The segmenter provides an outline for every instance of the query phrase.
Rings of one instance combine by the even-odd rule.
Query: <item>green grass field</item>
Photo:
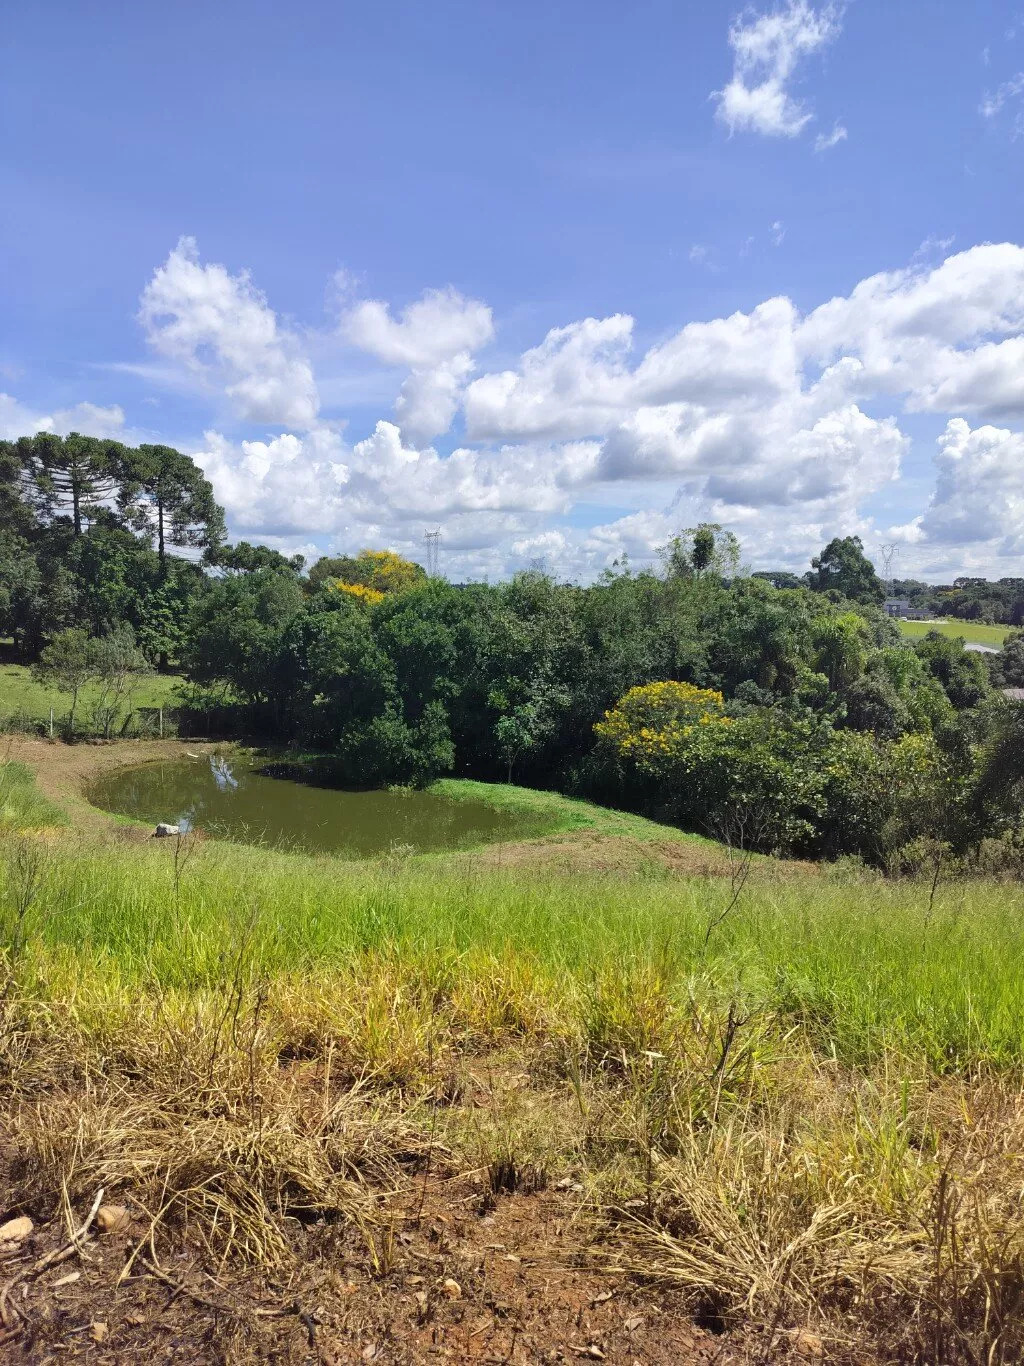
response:
[[[480,857],[347,861],[202,840],[137,841],[103,832],[18,836],[14,814],[0,843],[0,1089],[13,1208],[83,1204],[100,1185],[146,1216],[139,1230],[149,1257],[189,1240],[198,1265],[260,1264],[301,1285],[320,1254],[284,1216],[291,1207],[364,1231],[376,1298],[403,1289],[383,1208],[394,1192],[427,1188],[421,1154],[437,1152],[445,1190],[464,1177],[493,1192],[540,1184],[571,1192],[563,1238],[601,1237],[571,1252],[676,1291],[678,1311],[715,1315],[725,1326],[775,1335],[808,1325],[858,1360],[1012,1362],[1024,1351],[1019,1194],[1024,1178],[1024,889],[1017,883],[888,881],[852,868],[793,874],[770,859],[716,876],[496,865]],[[669,831],[555,796],[493,787],[490,800],[545,807],[567,834],[651,841]],[[446,784],[450,794],[481,796],[479,784]],[[462,1196],[445,1218],[469,1217]]]
[[[946,636],[961,637],[967,642],[1000,648],[1012,628],[1000,625],[989,625],[982,623],[954,621],[937,622],[901,620],[898,623],[901,632],[907,637],[914,640],[923,638],[930,631],[935,630]]]
[[[46,799],[37,789],[32,770],[24,764],[7,760],[0,763],[0,830],[43,830],[68,824],[68,816],[62,809]]]
[[[69,713],[70,697],[36,682],[27,666],[3,663],[0,667],[0,724],[4,728],[23,729],[30,726],[48,723],[52,706],[56,725]],[[145,677],[133,695],[133,708],[173,707],[175,703],[174,690],[181,680],[178,676],[153,674]],[[83,723],[100,690],[96,684],[88,684],[81,692],[78,703],[78,711]]]
[[[39,909],[39,951],[91,976],[136,989],[146,981],[177,990],[212,990],[224,968],[225,945],[245,943],[247,976],[347,974],[358,964],[386,964],[427,992],[484,986],[503,1019],[525,1019],[538,1010],[567,1033],[598,1029],[598,1000],[612,1015],[601,1023],[593,1046],[613,1049],[681,1021],[694,1004],[714,1010],[730,1001],[783,1038],[793,1028],[828,1056],[863,1065],[897,1054],[928,1070],[1024,1066],[1024,891],[1017,887],[959,883],[940,889],[929,912],[927,887],[874,879],[752,877],[748,890],[718,928],[708,931],[732,897],[728,878],[660,879],[480,867],[469,861],[445,869],[434,860],[356,863],[215,843],[198,845],[180,879],[160,847],[62,851],[47,862]],[[642,1022],[651,992],[660,1004],[649,1022]]]

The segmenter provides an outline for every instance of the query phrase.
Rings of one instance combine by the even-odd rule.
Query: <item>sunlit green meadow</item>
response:
[[[908,638],[915,640],[924,638],[931,630],[949,637],[960,637],[968,643],[978,644],[1000,649],[1005,639],[1013,628],[1005,626],[955,620],[941,621],[917,621],[900,619],[898,623],[901,633]]]
[[[582,875],[479,865],[466,856],[455,860],[401,858],[359,864],[210,842],[173,850],[169,840],[149,847],[39,848],[29,957],[41,992],[57,976],[105,979],[135,991],[148,985],[184,990],[214,988],[224,975],[225,953],[236,953],[247,977],[358,975],[369,963],[384,964],[400,979],[419,983],[441,1016],[473,1030],[479,1022],[459,1017],[467,981],[480,981],[508,1021],[530,1021],[540,1010],[550,1030],[568,1035],[595,1028],[595,1002],[617,998],[622,1027],[656,1035],[684,1019],[696,1003],[755,1015],[781,1036],[796,1028],[827,1056],[863,1065],[894,1051],[937,1071],[975,1066],[1015,1067],[1024,1062],[1024,892],[1016,885],[958,881],[939,886],[933,899],[928,885],[825,870],[817,877],[786,877],[765,860],[736,898],[728,876],[681,878],[656,872]],[[5,893],[8,917],[19,896],[8,865]],[[594,1045],[617,1047],[625,1038],[601,1037]],[[642,1019],[649,1004],[661,1023]]]
[[[71,697],[36,680],[27,666],[7,663],[0,665],[0,727],[11,730],[41,729],[49,726],[52,708],[54,725],[59,729],[68,716],[71,706]],[[178,702],[176,690],[182,681],[179,676],[153,673],[141,679],[131,698],[133,709],[173,708]],[[83,725],[88,721],[91,709],[100,697],[100,686],[93,681],[83,687],[78,700],[79,724]]]

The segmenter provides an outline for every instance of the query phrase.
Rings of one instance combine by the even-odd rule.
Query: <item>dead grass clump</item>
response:
[[[278,1266],[287,1260],[294,1223],[341,1219],[366,1224],[382,1192],[389,1191],[426,1144],[398,1106],[386,1103],[366,1080],[337,1079],[329,1067],[314,1071],[281,1065],[276,1030],[260,989],[243,1004],[211,996],[189,1000],[164,996],[137,1002],[133,1018],[116,1031],[110,1018],[102,1032],[110,1052],[100,1051],[97,1034],[66,1029],[36,1042],[35,1055],[22,1065],[23,1086],[8,1094],[3,1147],[12,1188],[6,1199],[11,1205],[52,1214],[62,1202],[88,1200],[98,1187],[123,1196],[145,1229],[143,1241],[155,1247],[172,1236],[201,1241],[213,1255]],[[77,1052],[77,1081],[66,1083],[68,1054]],[[53,1065],[51,1086],[43,1084],[48,1063]]]
[[[15,1173],[21,1176],[17,1205],[52,1205],[58,1191],[80,1200],[99,1187],[122,1194],[146,1225],[145,1244],[176,1234],[204,1243],[212,1255],[281,1266],[289,1252],[288,1220],[349,1219],[360,1223],[371,1218],[378,1191],[392,1184],[400,1171],[394,1153],[407,1154],[415,1142],[393,1114],[382,1114],[353,1090],[321,1107],[302,1088],[284,1081],[256,1112],[226,1104],[217,1115],[198,1110],[184,1096],[126,1089],[65,1093],[14,1115],[8,1137]]]
[[[755,1320],[778,1330],[812,1322],[837,1345],[873,1344],[882,1356],[917,1362],[1015,1362],[1024,1350],[1024,1235],[1018,1206],[1024,1183],[1024,1103],[1019,1095],[990,1085],[976,1092],[952,1082],[937,1096],[926,1086],[887,1090],[876,1081],[836,1085],[837,1077],[826,1073],[787,1087],[784,1073],[773,1107],[732,1106],[714,1127],[693,1127],[686,1142],[678,1132],[672,1155],[656,1151],[648,1196],[619,1206],[618,1223],[633,1270],[681,1288],[693,1313],[729,1325]]]

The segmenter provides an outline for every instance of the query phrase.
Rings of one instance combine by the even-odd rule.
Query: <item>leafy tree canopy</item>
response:
[[[244,540],[229,546],[219,545],[212,546],[204,557],[204,562],[222,574],[234,576],[254,573],[261,570],[268,569],[295,576],[301,574],[305,561],[303,555],[288,557],[273,548],[260,544],[254,545]]]
[[[4,443],[2,465],[9,479],[17,481],[29,506],[39,521],[45,524],[63,517],[69,519],[76,538],[82,534],[86,520],[96,517],[117,495],[125,478],[127,449],[119,443],[72,433],[65,437],[44,433]]]
[[[734,534],[715,523],[702,523],[695,527],[684,530],[671,540],[660,552],[669,574],[678,577],[699,577],[710,574],[729,579],[739,571],[740,545]]]
[[[853,602],[866,605],[882,603],[885,596],[884,588],[871,563],[864,554],[863,544],[859,536],[850,536],[842,538],[833,538],[820,554],[811,561],[812,571],[808,576],[808,584],[815,592],[835,592]]]

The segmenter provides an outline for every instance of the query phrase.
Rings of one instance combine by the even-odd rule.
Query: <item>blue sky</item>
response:
[[[416,552],[426,527],[441,526],[448,573],[499,575],[542,556],[556,572],[586,579],[622,552],[645,562],[677,527],[710,517],[735,528],[753,565],[802,564],[832,534],[859,531],[870,548],[896,540],[905,573],[1024,573],[1024,252],[1018,244],[1024,183],[1024,9],[990,3],[713,4],[226,3],[217,5],[37,4],[8,14],[4,32],[0,320],[0,434],[72,428],[175,443],[204,463],[237,534],[311,552],[381,543]]]

